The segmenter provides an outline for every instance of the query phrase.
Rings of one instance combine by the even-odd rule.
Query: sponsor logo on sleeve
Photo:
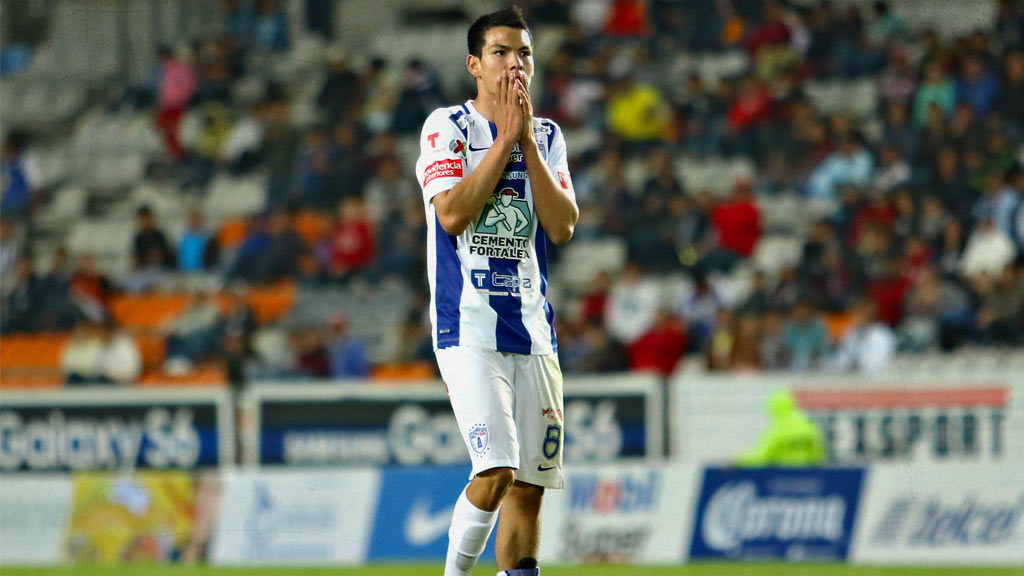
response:
[[[556,174],[556,175],[562,188],[565,190],[569,190],[571,186],[569,176],[565,172],[559,171]]]
[[[439,160],[431,164],[425,169],[423,187],[427,186],[430,182],[438,178],[449,178],[453,177],[460,178],[463,176],[463,164],[462,160],[456,159]]]
[[[448,148],[452,153],[462,157],[466,157],[465,147],[465,143],[462,141],[456,139],[452,139],[448,144]]]

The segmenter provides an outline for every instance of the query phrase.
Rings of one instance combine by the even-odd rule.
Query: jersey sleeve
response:
[[[434,196],[450,189],[462,179],[466,168],[464,158],[466,142],[466,137],[456,124],[450,117],[447,109],[442,108],[434,111],[426,120],[420,137],[420,154],[416,164],[416,174],[423,193],[424,202],[429,203]]]
[[[547,163],[550,170],[561,187],[572,199],[574,203],[576,202],[575,193],[570,174],[568,164],[568,158],[566,144],[561,130],[559,126],[550,120],[546,120],[543,125],[550,130],[549,150],[547,158]]]

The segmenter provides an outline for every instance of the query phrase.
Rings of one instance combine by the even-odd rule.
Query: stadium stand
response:
[[[686,334],[685,370],[704,365],[713,337],[734,342],[742,325],[755,327],[758,370],[790,370],[794,303],[806,299],[827,331],[829,353],[813,360],[810,370],[837,370],[831,353],[858,328],[857,302],[868,300],[898,345],[894,367],[923,373],[960,358],[998,358],[1024,345],[1024,15],[1011,1],[908,0],[899,2],[651,0],[640,29],[623,28],[609,2],[570,3],[534,0],[521,2],[535,31],[539,74],[535,81],[535,108],[564,127],[582,216],[573,242],[559,249],[551,286],[567,373],[579,366],[619,366],[584,359],[607,353],[591,332],[608,337],[605,305],[630,263],[657,287],[659,305],[677,318]],[[305,28],[299,0],[267,3],[259,14],[247,3],[146,3],[125,13],[99,0],[55,0],[45,37],[31,45],[28,65],[0,76],[4,175],[2,256],[3,328],[0,383],[5,387],[59,387],[61,350],[82,323],[110,322],[133,338],[143,359],[140,385],[225,383],[225,339],[244,331],[248,376],[308,378],[332,343],[330,318],[344,317],[349,334],[365,345],[375,379],[423,377],[433,369],[426,318],[422,204],[412,173],[421,121],[434,107],[468,98],[472,86],[462,67],[464,29],[482,6],[475,2],[378,2],[371,25],[353,3],[340,3],[331,33]],[[211,352],[186,365],[168,362],[166,325],[183,315],[194,290],[216,290],[222,307]],[[630,98],[641,85],[665,105],[654,137],[618,131],[606,103]],[[173,64],[195,83],[178,118],[168,100],[176,88],[164,82]],[[143,205],[153,211],[155,234],[131,224]],[[236,291],[255,320],[251,327],[228,304]],[[734,350],[711,368],[729,370]],[[194,231],[187,222],[193,211],[202,222]],[[768,357],[781,338],[782,358]],[[654,314],[638,333],[655,330]]]

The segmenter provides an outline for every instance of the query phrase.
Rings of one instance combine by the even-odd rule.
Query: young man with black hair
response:
[[[552,121],[534,117],[529,85],[534,73],[532,37],[519,9],[507,9],[480,17],[469,30],[466,66],[477,85],[477,97],[461,105],[435,110],[426,121],[421,136],[421,153],[415,169],[423,190],[428,228],[428,266],[434,346],[441,374],[473,465],[471,480],[455,504],[444,576],[469,576],[497,522],[496,559],[501,576],[536,576],[541,502],[545,488],[562,488],[562,378],[558,360],[552,308],[547,299],[547,240],[560,244],[570,240],[578,215],[562,130]]]

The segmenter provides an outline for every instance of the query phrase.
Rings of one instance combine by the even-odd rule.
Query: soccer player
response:
[[[480,17],[469,29],[466,67],[477,83],[477,97],[461,105],[438,109],[429,116],[422,131],[417,172],[423,190],[428,228],[428,266],[434,346],[439,367],[473,465],[471,480],[455,503],[444,576],[469,576],[497,522],[496,559],[501,576],[536,576],[540,505],[545,488],[562,488],[562,385],[551,306],[547,299],[547,240],[562,244],[571,238],[578,215],[562,132],[554,122],[534,117],[529,86],[534,70],[531,35],[519,9],[507,9]]]

